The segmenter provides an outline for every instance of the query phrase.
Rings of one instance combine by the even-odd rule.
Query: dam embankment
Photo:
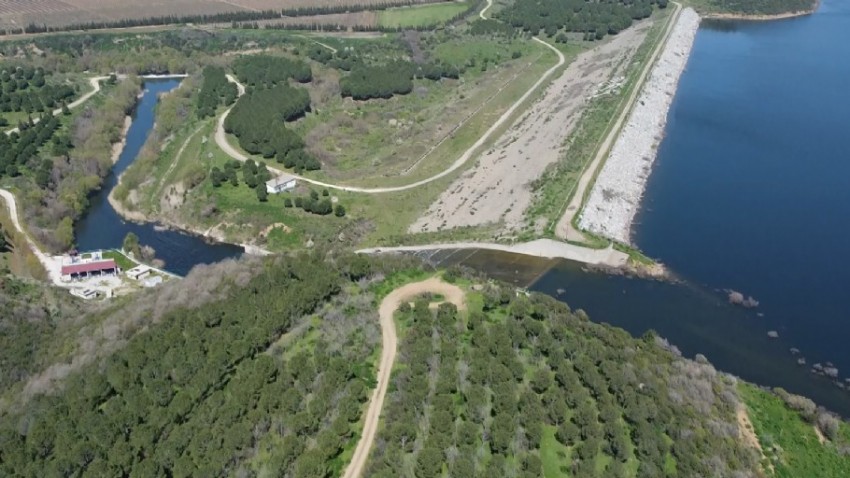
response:
[[[667,123],[667,115],[675,95],[679,79],[686,66],[700,22],[700,17],[692,8],[686,8],[680,15],[660,56],[644,86],[627,122],[623,127],[595,183],[579,220],[580,228],[625,243],[630,243],[632,223],[640,205],[640,201]]]

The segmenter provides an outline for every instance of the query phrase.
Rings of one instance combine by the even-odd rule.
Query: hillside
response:
[[[237,262],[205,269],[162,291],[155,302],[147,295],[116,304],[109,311],[55,307],[52,319],[57,325],[80,317],[129,316],[133,324],[96,358],[73,368],[42,395],[8,397],[18,405],[4,409],[0,422],[0,474],[6,476],[340,476],[350,459],[363,427],[363,416],[375,382],[381,339],[376,304],[401,285],[431,276],[415,263],[402,259],[316,254]],[[678,356],[674,348],[652,333],[636,340],[622,330],[589,321],[585,314],[544,295],[527,295],[500,284],[450,271],[443,276],[464,290],[463,308],[445,303],[442,295],[425,295],[403,304],[395,317],[399,346],[375,441],[368,456],[364,476],[572,476],[576,477],[733,476],[838,476],[849,465],[850,427],[802,398],[768,392],[717,371],[702,358],[695,362]],[[52,347],[49,334],[34,338],[17,334],[39,353]],[[2,288],[3,301],[21,301],[19,289]],[[7,319],[4,333],[25,326]],[[26,373],[37,376],[46,363],[39,363]],[[752,420],[757,437],[744,425]],[[4,364],[13,351],[4,347]]]

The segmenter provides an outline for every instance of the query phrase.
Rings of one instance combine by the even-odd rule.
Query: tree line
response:
[[[615,34],[630,26],[634,20],[639,20],[651,16],[653,4],[666,8],[666,0],[620,0],[605,2],[587,2],[583,0],[541,0],[536,2],[518,1],[495,13],[494,17],[516,28],[535,34],[543,31],[550,36],[554,36],[560,31],[583,33],[586,40],[601,39],[608,34]]]
[[[164,25],[189,23],[198,24],[237,22],[254,22],[262,20],[277,19],[284,16],[292,17],[379,10],[396,7],[400,7],[431,3],[441,3],[446,0],[395,0],[376,4],[371,3],[351,5],[295,8],[281,9],[270,9],[255,11],[239,11],[210,14],[169,15],[107,21],[95,21],[76,23],[61,26],[32,22],[23,27],[0,29],[0,35],[6,35],[77,31]]]
[[[203,79],[197,102],[197,116],[202,119],[208,117],[214,116],[217,108],[222,105],[230,105],[236,98],[238,93],[236,85],[228,81],[223,68],[215,66],[206,66],[202,72]]]
[[[301,83],[307,83],[312,81],[312,72],[309,65],[303,61],[266,55],[254,55],[250,56],[243,56],[233,62],[232,68],[241,82],[249,86],[268,88],[286,82],[291,79]]]

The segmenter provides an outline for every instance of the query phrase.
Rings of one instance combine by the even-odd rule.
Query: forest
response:
[[[322,166],[315,158],[304,150],[304,142],[298,134],[286,127],[286,122],[296,120],[310,110],[310,97],[307,90],[289,85],[289,80],[308,82],[312,80],[311,68],[305,62],[281,57],[260,55],[241,58],[234,62],[233,68],[238,78],[248,86],[246,93],[239,98],[224,123],[226,132],[237,136],[241,148],[251,154],[261,154],[265,159],[274,158],[280,163],[299,172],[318,169]]]
[[[305,478],[340,476],[360,432],[362,414],[374,383],[374,352],[381,341],[375,305],[397,285],[430,275],[411,257],[368,257],[317,250],[308,254],[250,259],[203,267],[164,290],[88,312],[105,320],[91,330],[114,330],[97,356],[66,361],[78,364],[52,384],[0,408],[0,476],[294,476]],[[850,427],[802,397],[759,389],[715,370],[702,356],[693,361],[681,357],[673,346],[651,332],[637,339],[620,329],[591,322],[584,313],[544,295],[519,293],[512,287],[453,269],[442,275],[467,289],[466,311],[447,304],[429,306],[440,297],[425,295],[403,305],[395,315],[401,341],[379,429],[364,477],[658,477],[760,477],[758,452],[744,445],[735,414],[745,399],[757,428],[770,431],[764,438],[786,448],[771,448],[778,477],[841,475],[793,474],[821,464],[836,472],[848,463],[841,450],[850,448]],[[52,350],[50,333],[42,334],[22,319],[33,311],[39,291],[16,280],[0,280],[0,300],[17,319],[5,317],[2,326],[33,347],[10,346],[2,349],[6,386],[39,374],[41,350]],[[63,305],[42,316],[41,325],[73,315],[89,321],[85,311]],[[812,436],[808,445],[778,432],[776,426],[793,426],[795,436]],[[830,442],[821,446],[814,438],[813,422]]]
[[[294,132],[286,127],[285,122],[296,119],[306,113],[310,106],[310,97],[306,90],[283,83],[267,89],[250,88],[236,103],[225,121],[225,131],[238,137],[240,146],[249,154],[260,154],[266,158],[279,157],[281,163],[287,155],[299,154],[304,145],[302,139]]]
[[[397,94],[403,95],[411,92],[413,88],[414,68],[412,64],[408,62],[399,61],[383,65],[371,66],[360,64],[352,68],[349,75],[340,79],[340,89],[342,97],[351,97],[356,100],[366,100],[376,98],[389,98]]]
[[[202,119],[208,117],[214,116],[217,108],[222,105],[230,105],[236,98],[238,93],[236,85],[228,81],[223,68],[215,66],[206,66],[203,71],[203,80],[197,101],[197,116]]]
[[[650,17],[654,3],[663,8],[667,5],[666,0],[639,0],[635,1],[621,0],[606,2],[588,2],[584,0],[542,0],[538,1],[517,1],[494,14],[496,18],[512,26],[534,34],[544,31],[548,36],[554,36],[560,31],[572,32],[585,34],[585,39],[594,39],[601,40],[606,34],[615,34],[630,26],[633,21]]]

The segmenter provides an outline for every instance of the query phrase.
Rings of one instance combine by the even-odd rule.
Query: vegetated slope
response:
[[[719,373],[710,365],[683,359],[663,348],[664,342],[650,334],[637,341],[621,330],[590,322],[584,314],[571,312],[567,306],[543,295],[515,295],[511,288],[489,287],[465,316],[458,314],[452,305],[440,305],[435,318],[423,300],[398,314],[404,333],[397,363],[368,475],[379,477],[413,476],[423,478],[443,476],[443,463],[447,463],[450,476],[509,476],[648,477],[671,476],[757,476],[756,456],[739,441],[735,413],[739,401],[734,379]]]
[[[376,299],[410,275],[423,275],[411,262],[400,258],[372,259],[348,255],[321,256],[317,254],[249,260],[238,267],[209,267],[182,283],[122,304],[109,312],[149,326],[131,337],[108,358],[76,369],[52,395],[35,397],[0,418],[0,476],[296,476],[300,478],[339,476],[350,458],[375,374],[373,367],[379,340]],[[749,406],[765,449],[791,470],[814,470],[811,453],[826,453],[830,469],[840,470],[839,455],[850,437],[846,423],[823,425],[829,443],[821,450],[781,432],[789,416],[800,438],[815,432],[767,391],[741,386],[709,365],[679,358],[668,344],[651,334],[636,340],[621,330],[590,322],[585,316],[546,296],[516,294],[513,288],[491,284],[467,295],[468,312],[460,314],[449,304],[432,311],[424,299],[398,312],[401,345],[366,476],[531,476],[620,477],[759,476],[756,453],[741,440],[735,418],[742,394]],[[198,287],[200,278],[214,282],[213,287]],[[786,476],[841,476],[818,473]]]
[[[232,473],[240,467],[267,466],[276,473],[289,469],[292,477],[325,476],[355,431],[371,378],[369,357],[377,341],[377,319],[369,296],[340,303],[332,299],[357,295],[361,290],[351,282],[371,273],[371,264],[362,258],[345,256],[332,265],[316,255],[272,259],[254,265],[262,271],[240,288],[230,291],[223,300],[169,311],[156,326],[131,338],[127,345],[103,363],[91,366],[70,377],[62,394],[34,398],[16,416],[4,418],[0,427],[0,476],[66,476],[79,473],[94,476],[217,476]],[[298,340],[300,328],[312,324],[305,314],[319,313],[316,335],[321,345]],[[282,353],[268,349],[283,333]]]
[[[80,312],[80,308],[64,290],[46,288],[34,282],[21,280],[9,275],[0,278],[0,347],[0,368],[3,372],[0,376],[0,389],[6,390],[14,383],[26,379],[51,359],[56,332],[62,329],[64,320],[72,320]]]
[[[720,13],[724,13],[748,15],[778,15],[786,13],[793,13],[813,10],[818,4],[818,0],[709,0],[706,2],[710,10]]]
[[[740,388],[749,409],[749,415],[769,464],[775,471],[774,476],[781,478],[815,477],[820,478],[843,478],[850,474],[850,425],[829,412],[819,408],[809,399],[790,394],[779,388],[772,393],[743,383]]]

